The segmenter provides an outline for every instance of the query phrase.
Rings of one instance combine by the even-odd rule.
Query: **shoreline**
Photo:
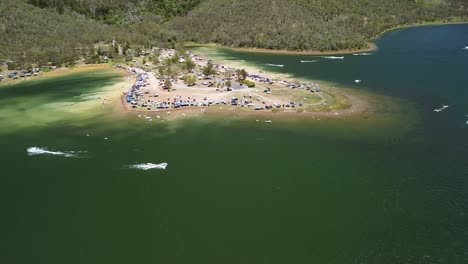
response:
[[[279,81],[277,80],[292,82],[312,82],[318,85],[327,96],[336,97],[340,97],[335,99],[335,104],[329,107],[339,107],[331,110],[335,111],[344,111],[353,108],[353,101],[356,101],[358,91],[353,89],[351,85],[345,86],[328,81],[318,80],[313,79],[296,77],[289,73],[280,73],[263,69],[257,65],[252,64],[248,61],[240,61],[227,59],[221,55],[217,54],[216,48],[208,47],[199,47],[207,50],[201,50],[199,49],[196,51],[205,57],[209,57],[213,62],[234,68],[242,68],[251,74],[266,75],[270,76],[274,80]],[[316,111],[310,111],[308,112],[316,113]],[[350,89],[345,91],[342,89],[349,89]],[[346,104],[350,102],[350,106]]]
[[[153,109],[149,110],[145,109],[131,108],[126,99],[126,93],[120,95],[120,102],[123,112],[139,116],[144,115],[153,115],[160,114],[156,118],[171,119],[198,116],[208,114],[222,114],[230,116],[245,116],[299,118],[322,118],[326,117],[331,118],[355,116],[361,116],[375,112],[376,104],[368,103],[372,101],[370,94],[366,94],[352,89],[345,91],[340,88],[336,89],[333,83],[312,81],[322,88],[324,95],[320,97],[327,102],[327,106],[319,106],[315,109],[298,108],[290,109],[286,108],[278,109],[268,109],[256,110],[249,108],[240,108],[236,106],[215,104],[210,106],[203,106],[160,109]],[[245,68],[249,73],[266,75],[277,81],[280,80],[294,82],[308,82],[313,80],[301,78],[295,78],[288,74],[282,74],[271,72],[267,72],[244,61],[239,66],[239,62],[226,60],[215,55],[213,56],[202,51],[195,51],[205,58],[211,60],[215,63],[221,65],[234,68]],[[177,91],[174,92],[164,93],[164,96],[177,95]]]
[[[293,122],[300,121],[309,122],[329,120],[359,120],[363,121],[370,120],[392,120],[395,115],[404,117],[407,113],[408,102],[401,99],[397,99],[386,96],[369,94],[359,91],[350,91],[347,95],[353,103],[352,107],[345,109],[333,109],[326,111],[293,111],[289,110],[277,111],[264,111],[244,110],[233,107],[216,105],[204,108],[191,107],[174,109],[146,110],[131,109],[126,106],[125,95],[121,95],[114,110],[121,115],[133,118],[140,118],[145,120],[145,122],[158,124],[156,123],[189,120],[209,120],[210,118],[219,119],[252,119],[257,122],[262,123],[291,121]]]
[[[37,76],[31,77],[33,76],[20,79],[6,79],[0,82],[0,88],[23,83],[23,82],[38,81],[43,80],[49,78],[60,77],[69,74],[79,73],[89,71],[96,70],[109,69],[113,68],[108,64],[84,64],[82,65],[77,65],[74,67],[68,68],[64,67],[45,72],[43,71]]]
[[[281,49],[276,50],[272,49],[249,47],[230,47],[215,43],[198,43],[188,42],[183,44],[183,46],[188,48],[193,47],[205,47],[220,48],[238,52],[259,53],[279,54],[288,55],[344,55],[357,53],[374,52],[378,51],[378,46],[374,42],[385,34],[391,31],[415,27],[434,26],[455,25],[459,25],[468,24],[467,18],[453,18],[456,20],[450,21],[443,21],[425,22],[415,23],[400,25],[387,29],[375,36],[371,38],[367,48],[349,50],[327,51],[316,51],[312,50],[304,51],[293,51]]]
[[[419,27],[438,26],[459,25],[464,25],[468,24],[468,21],[465,21],[461,20],[459,21],[445,21],[447,22],[440,21],[428,22],[418,23],[414,23],[396,26],[391,28],[387,29],[372,39],[374,41],[378,39],[384,35],[385,34],[389,32],[401,29],[406,29]]]
[[[213,43],[202,44],[194,43],[187,43],[182,46],[187,48],[194,47],[200,47],[217,48],[229,50],[238,52],[251,53],[264,53],[271,54],[294,55],[345,55],[359,53],[374,52],[378,51],[378,46],[370,41],[367,48],[358,49],[350,50],[328,51],[315,51],[311,50],[305,51],[296,51],[284,50],[280,49],[276,50],[263,48],[243,47],[234,47],[224,46],[219,44]]]

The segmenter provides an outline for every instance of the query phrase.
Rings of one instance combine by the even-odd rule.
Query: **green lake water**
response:
[[[354,88],[369,94],[384,95],[401,104],[397,107],[381,108],[374,116],[301,121],[273,120],[273,124],[257,123],[254,118],[223,117],[163,122],[159,120],[148,122],[134,115],[123,116],[115,114],[110,106],[84,108],[89,100],[99,100],[112,85],[123,78],[111,72],[84,73],[0,88],[0,157],[2,168],[0,179],[0,263],[18,264],[89,263],[330,263],[336,264],[361,263],[468,263],[468,71],[468,25],[450,25],[413,28],[389,32],[376,42],[380,50],[369,56],[345,55],[344,60],[332,60],[317,56],[294,56],[246,53],[216,50],[224,58],[246,61],[269,70]],[[166,170],[141,170],[130,167],[138,163],[168,163]],[[30,155],[32,146],[59,154]],[[432,110],[446,104],[451,106],[438,114]],[[282,68],[265,66],[267,64],[284,64]],[[354,79],[362,79],[362,84],[354,85]],[[319,60],[301,64],[300,60]]]

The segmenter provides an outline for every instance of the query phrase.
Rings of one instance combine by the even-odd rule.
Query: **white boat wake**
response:
[[[449,107],[449,105],[444,105],[440,108],[433,109],[435,110],[433,111],[438,113],[443,111]]]
[[[340,60],[344,59],[344,56],[323,56],[323,58],[328,59],[336,59],[334,60],[338,59],[342,59]]]
[[[50,151],[45,148],[33,147],[31,147],[27,149],[27,152],[29,156],[40,155],[54,155],[66,157],[77,157],[79,153],[83,153],[79,151]]]
[[[299,62],[304,63],[311,63],[318,62],[318,60],[302,60]]]
[[[274,64],[266,64],[267,66],[276,67],[284,67],[284,65]]]
[[[130,168],[135,169],[143,170],[160,169],[165,170],[168,165],[167,163],[154,164],[152,163],[141,163],[143,164],[139,164],[131,165]]]
[[[352,55],[356,56],[369,56],[373,54],[371,53],[356,53]]]

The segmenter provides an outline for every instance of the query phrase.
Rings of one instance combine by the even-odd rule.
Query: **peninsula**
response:
[[[176,111],[198,111],[235,112],[239,114],[258,113],[299,114],[303,115],[320,113],[330,115],[357,113],[357,99],[334,88],[330,85],[304,80],[295,80],[290,77],[283,76],[251,67],[241,67],[228,61],[218,62],[192,51],[168,49],[155,49],[159,66],[155,66],[145,60],[144,56],[154,56],[154,52],[148,51],[143,52],[143,59],[134,61],[131,65],[119,64],[114,66],[135,78],[135,82],[122,96],[122,103],[126,111],[144,113]],[[282,67],[285,65],[272,65],[272,67]]]

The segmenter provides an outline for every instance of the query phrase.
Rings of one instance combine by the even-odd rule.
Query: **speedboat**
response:
[[[448,105],[443,105],[442,108],[440,108],[434,109],[434,112],[440,112],[444,110],[450,106]]]

